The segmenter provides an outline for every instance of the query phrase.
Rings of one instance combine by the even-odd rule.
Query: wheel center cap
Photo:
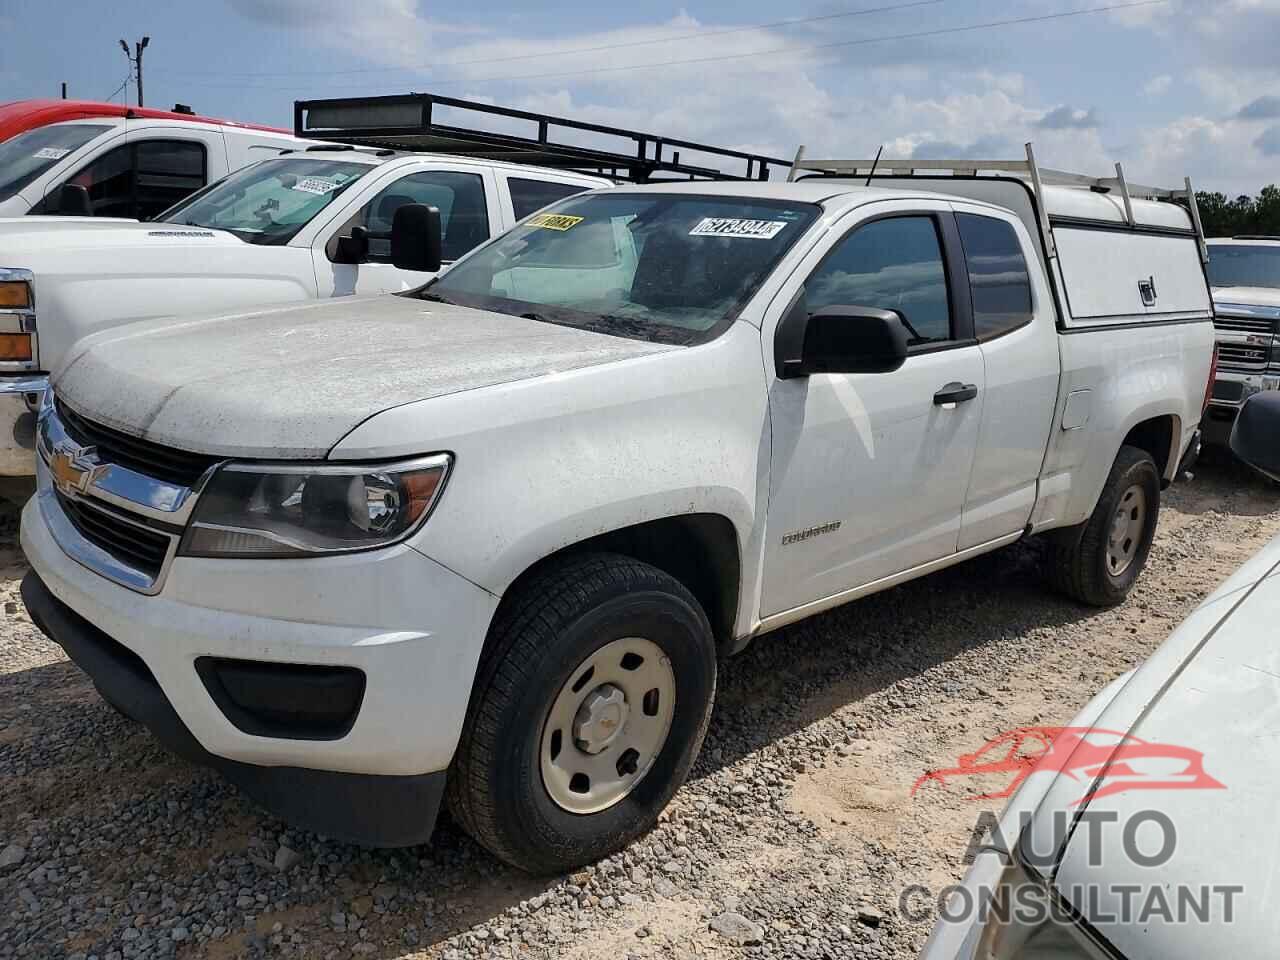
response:
[[[580,749],[589,754],[600,754],[615,741],[625,727],[629,713],[629,709],[624,692],[615,685],[606,683],[594,689],[583,701],[576,714],[573,730],[575,742]]]

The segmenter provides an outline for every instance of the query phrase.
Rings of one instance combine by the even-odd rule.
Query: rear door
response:
[[[834,244],[813,252],[770,307],[774,325],[800,295],[810,316],[829,306],[862,306],[900,311],[913,331],[909,358],[899,371],[885,374],[822,374],[796,379],[774,379],[770,393],[772,456],[762,616],[766,617],[829,598],[955,554],[978,435],[984,378],[982,352],[973,338],[953,216],[946,202],[893,201],[873,204],[874,215],[846,228]],[[972,388],[970,399],[945,403],[946,393]],[[770,339],[765,362],[773,363]]]
[[[954,204],[973,310],[974,330],[983,357],[986,387],[981,404],[981,423],[973,469],[966,497],[959,547],[960,551],[1022,531],[1030,520],[1037,498],[1038,484],[1058,396],[1060,376],[1059,346],[1054,303],[1027,233],[1019,218],[984,206]]]
[[[428,170],[396,171],[372,183],[373,196],[333,227],[322,232],[312,248],[321,297],[381,293],[413,289],[429,280],[434,274],[402,270],[392,265],[390,241],[395,212],[407,203],[421,203],[439,208],[443,227],[443,262],[446,266],[502,230],[501,205],[493,170],[479,165],[440,163]],[[334,263],[339,236],[349,236],[353,227],[364,226],[369,232],[369,257],[361,264]]]

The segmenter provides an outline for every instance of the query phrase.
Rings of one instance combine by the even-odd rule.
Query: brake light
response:
[[[1202,416],[1207,409],[1212,398],[1213,390],[1216,380],[1219,364],[1219,346],[1215,343],[1212,355],[1208,378],[1205,391],[1204,400],[1202,407]]]

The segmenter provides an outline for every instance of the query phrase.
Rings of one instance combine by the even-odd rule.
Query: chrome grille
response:
[[[163,569],[173,537],[125,520],[111,511],[101,508],[86,500],[68,497],[58,492],[56,496],[59,505],[71,524],[81,536],[119,561],[155,580]]]
[[[94,447],[101,462],[120,465],[148,477],[187,487],[194,487],[201,476],[209,467],[219,462],[219,458],[160,445],[125,433],[79,415],[58,399],[56,403],[57,414],[66,433],[80,445]]]
[[[1219,314],[1215,320],[1215,326],[1217,330],[1227,332],[1268,335],[1272,334],[1277,326],[1276,321],[1267,318],[1232,316],[1226,316]]]
[[[1219,343],[1219,363],[1221,368],[1251,371],[1262,371],[1266,369],[1270,351],[1268,347],[1229,343]]]

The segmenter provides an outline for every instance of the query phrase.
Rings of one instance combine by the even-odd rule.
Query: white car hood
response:
[[[1222,307],[1229,304],[1234,304],[1280,308],[1280,289],[1265,287],[1214,287],[1211,292],[1216,306]]]
[[[103,331],[78,342],[52,380],[58,397],[81,415],[154,442],[217,456],[271,458],[322,458],[348,432],[375,413],[406,403],[679,348],[633,340],[515,317],[394,295],[332,300],[191,319],[145,321]]]
[[[1159,866],[1141,866],[1125,853],[1121,826],[1079,825],[1067,842],[1054,881],[1057,888],[1129,960],[1258,956],[1280,940],[1280,913],[1273,908],[1280,890],[1280,829],[1276,825],[1276,808],[1280,798],[1280,599],[1280,537],[1247,564],[1188,619],[1122,689],[1093,726],[1098,729],[1126,732],[1159,747],[1189,748],[1202,754],[1202,770],[1222,788],[1211,787],[1203,778],[1197,788],[1131,789],[1087,801],[1089,814],[1117,814],[1122,825],[1144,810],[1167,815],[1177,832],[1171,859]],[[1175,906],[1179,885],[1198,890],[1201,885],[1240,885],[1233,922],[1175,924],[1155,919],[1143,924],[1101,923],[1098,916],[1120,913],[1119,885],[1140,885],[1143,898],[1152,887],[1163,887]],[[1029,840],[1037,854],[1054,848],[1051,822],[1055,813],[1074,813],[1090,782],[1059,774],[1034,816]],[[1159,849],[1163,833],[1149,824],[1138,833],[1140,847],[1149,854]],[[1101,859],[1090,864],[1090,831],[1101,831]],[[1222,897],[1210,899],[1221,919]]]
[[[224,231],[191,226],[113,218],[37,216],[0,219],[0,265],[27,267],[28,263],[22,261],[31,255],[49,251],[66,251],[90,248],[149,248],[159,245],[207,246],[211,243],[222,245],[238,245],[244,242]]]

